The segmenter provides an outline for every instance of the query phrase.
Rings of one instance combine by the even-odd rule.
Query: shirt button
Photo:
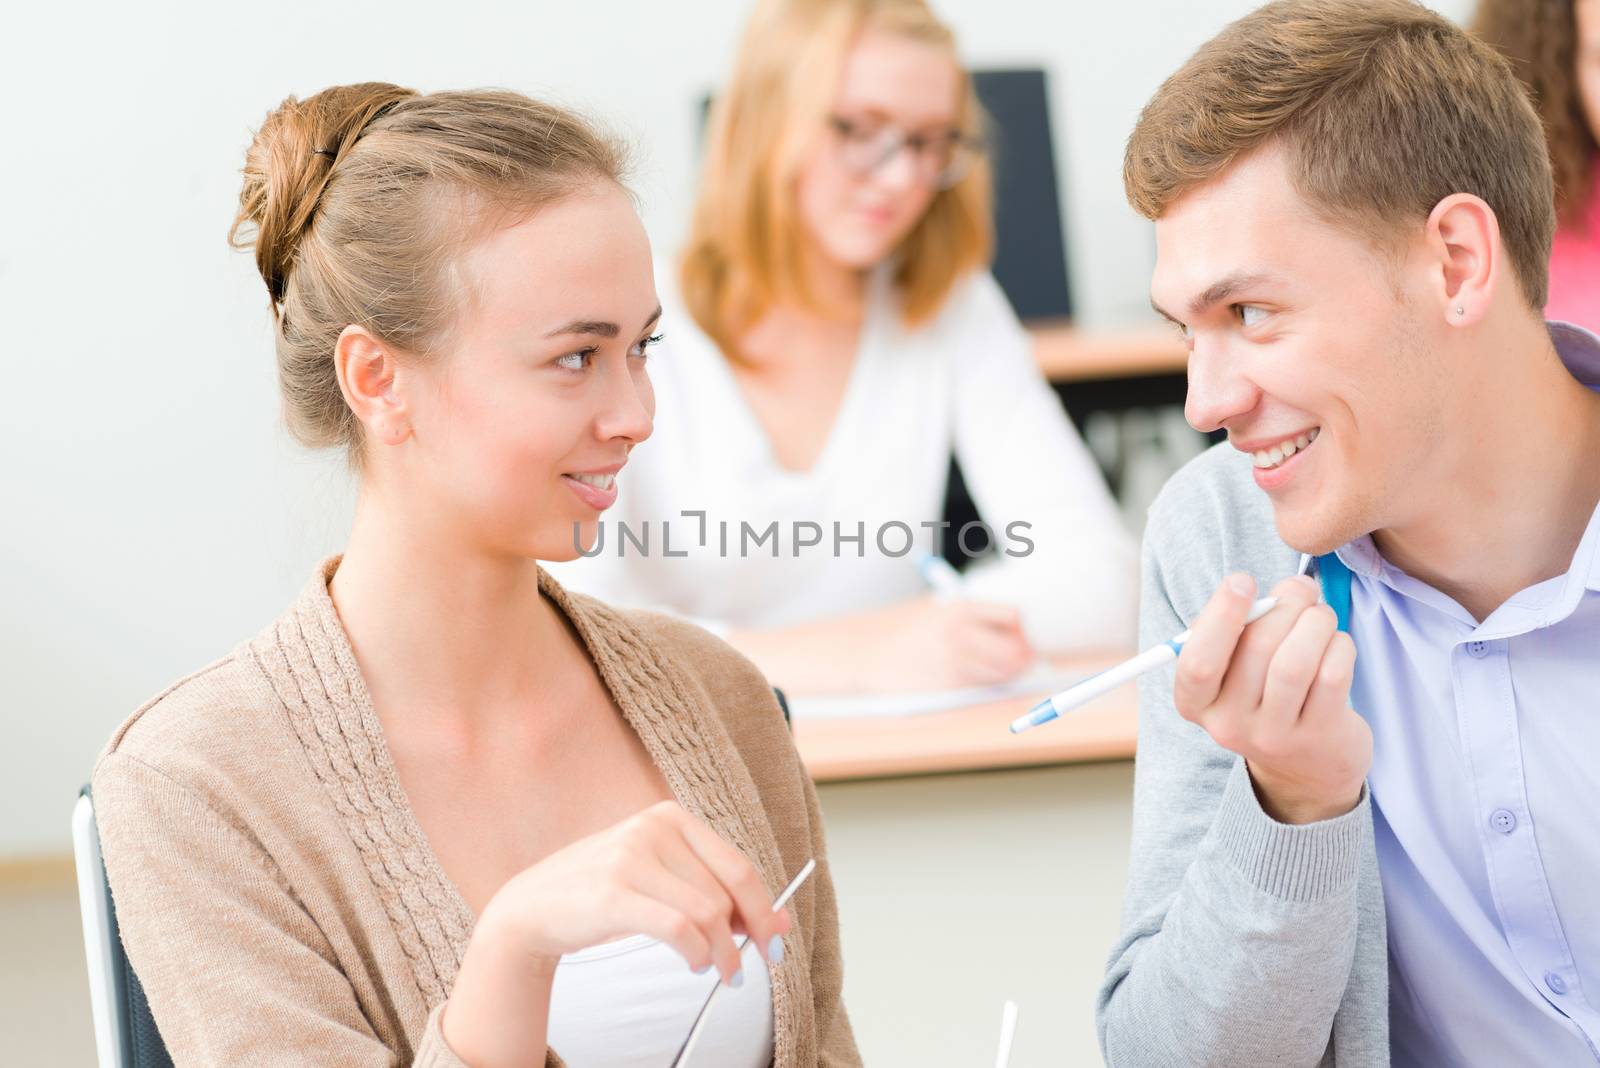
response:
[[[1556,995],[1564,995],[1567,991],[1567,985],[1562,977],[1553,971],[1545,973],[1544,980],[1548,988]]]
[[[1495,830],[1503,834],[1509,834],[1515,829],[1517,822],[1515,814],[1507,809],[1502,808],[1494,811],[1490,818],[1490,826]]]
[[[1467,643],[1467,649],[1470,656],[1474,658],[1482,658],[1488,654],[1487,643],[1480,641],[1475,641]]]

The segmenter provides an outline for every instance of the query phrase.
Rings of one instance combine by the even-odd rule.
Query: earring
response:
[[[1461,306],[1455,306],[1454,313],[1458,316],[1464,315],[1464,308]]]

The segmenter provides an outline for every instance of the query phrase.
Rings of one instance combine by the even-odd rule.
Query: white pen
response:
[[[1123,663],[1086,679],[1042,702],[1010,724],[1010,731],[1015,734],[1049,721],[1092,700],[1145,673],[1175,660],[1192,634],[1192,630],[1186,630],[1169,641],[1154,647]],[[1255,601],[1246,617],[1246,625],[1264,616],[1277,602],[1277,597],[1267,597]],[[1301,553],[1296,575],[1307,575],[1314,560],[1313,555]]]
[[[1186,630],[1174,638],[1150,649],[1118,665],[1090,677],[1047,699],[1010,724],[1011,733],[1018,733],[1047,722],[1108,692],[1146,672],[1176,660],[1193,631]],[[1246,617],[1246,624],[1261,618],[1277,604],[1277,597],[1267,597],[1255,601]]]
[[[711,1008],[724,986],[721,982],[716,982],[694,1021],[689,1033],[672,1062],[671,1068],[683,1068],[688,1062],[690,1056],[698,1042]],[[774,902],[771,910],[774,914],[780,911],[816,868],[814,857],[807,862]],[[748,941],[748,935],[741,935],[734,943],[741,952]]]

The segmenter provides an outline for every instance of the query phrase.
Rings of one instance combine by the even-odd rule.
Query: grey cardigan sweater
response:
[[[1179,717],[1172,700],[1174,666],[1142,676],[1130,871],[1120,933],[1109,960],[1096,1008],[1101,1048],[1110,1066],[1386,1066],[1389,1062],[1386,934],[1369,796],[1346,816],[1300,827],[1277,823],[1261,810],[1242,759],[1216,745],[1205,731]],[[1294,572],[1300,556],[1278,538],[1268,498],[1252,483],[1250,458],[1223,443],[1191,462],[1169,482],[1150,510],[1144,549],[1140,645],[1149,648],[1186,629],[1227,573],[1244,570],[1266,588]]]

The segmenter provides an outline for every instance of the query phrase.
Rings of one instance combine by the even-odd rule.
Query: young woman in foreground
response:
[[[115,734],[93,777],[104,853],[124,942],[177,1064],[667,1065],[716,979],[729,984],[696,1055],[709,1065],[858,1065],[843,1005],[834,905],[815,797],[766,680],[737,653],[693,626],[567,594],[536,562],[573,556],[574,523],[589,532],[616,494],[612,478],[651,431],[654,402],[644,363],[659,314],[647,239],[620,181],[620,151],[572,115],[509,92],[414,93],[389,84],[338,86],[272,113],[248,154],[239,220],[270,293],[287,421],[304,443],[347,448],[361,485],[347,549],[324,563],[278,622],[142,707]],[[772,913],[772,898],[814,856],[820,867],[783,912]]]

